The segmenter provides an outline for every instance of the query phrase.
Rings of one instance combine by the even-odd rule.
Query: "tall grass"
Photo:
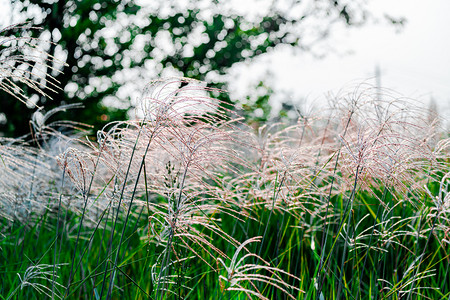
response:
[[[60,73],[59,66],[65,64],[47,53],[43,48],[53,45],[52,42],[45,41],[31,36],[27,36],[27,33],[41,29],[33,26],[29,23],[19,23],[0,29],[0,91],[6,92],[25,104],[31,107],[37,107],[36,103],[27,96],[25,91],[20,84],[32,89],[42,95],[51,98],[48,91],[52,92],[59,89],[59,83],[53,75]]]
[[[84,126],[68,122],[46,123],[59,112],[38,110],[32,122],[33,134],[19,139],[1,139],[0,144],[0,298],[7,299],[53,298],[58,299],[287,299],[437,299],[450,297],[449,252],[449,133],[441,132],[427,111],[401,99],[384,95],[382,99],[373,99],[374,91],[361,85],[351,94],[338,96],[321,114],[299,117],[295,124],[268,124],[256,129],[247,125],[218,100],[209,97],[211,90],[195,80],[170,78],[150,83],[143,93],[137,113],[139,119],[111,123],[97,133],[96,141],[75,129]],[[73,134],[63,134],[58,128],[63,125],[74,129]],[[80,108],[75,105],[59,109]]]

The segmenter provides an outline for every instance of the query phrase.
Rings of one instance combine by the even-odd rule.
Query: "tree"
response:
[[[11,0],[12,14],[24,16],[34,24],[43,28],[37,35],[35,30],[31,33],[43,40],[48,39],[55,43],[46,48],[49,54],[63,61],[66,65],[54,65],[63,72],[50,74],[60,83],[62,90],[54,92],[44,82],[42,90],[54,100],[44,95],[35,93],[25,86],[25,92],[36,99],[36,104],[45,106],[46,110],[65,104],[81,102],[86,109],[67,111],[61,118],[95,125],[97,129],[107,121],[125,118],[128,108],[147,80],[168,72],[177,72],[181,75],[207,81],[221,88],[224,84],[222,76],[236,63],[249,60],[269,51],[279,45],[287,45],[301,51],[312,51],[312,47],[329,36],[336,25],[361,26],[371,19],[365,1],[335,0],[304,1],[300,0],[271,1],[258,12],[247,13],[233,1],[194,1],[161,0],[139,5],[131,0]],[[36,107],[25,107],[9,95],[2,95],[0,111],[8,121],[0,125],[0,131],[9,136],[23,135],[29,132],[28,120]],[[392,18],[392,23],[399,22]]]

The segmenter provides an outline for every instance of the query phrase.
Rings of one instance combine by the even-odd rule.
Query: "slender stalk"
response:
[[[54,299],[55,286],[56,266],[58,262],[57,261],[57,243],[59,231],[60,221],[59,223],[60,218],[60,214],[62,209],[61,202],[62,204],[62,194],[59,195],[58,209],[56,231],[55,236],[54,255],[52,281],[52,299]],[[65,170],[66,166],[65,164],[63,168],[63,173],[61,181],[61,192],[64,188]]]
[[[90,190],[91,190],[95,175],[96,170],[100,160],[100,154],[99,152],[93,171],[92,176],[90,180],[88,188],[82,192],[83,196],[83,203],[84,201],[82,213],[78,228],[77,237],[76,239],[74,252],[72,258],[71,269],[69,275],[68,283],[66,289],[63,299],[65,299],[69,292],[71,286],[71,282],[73,274],[73,268],[75,263],[75,259],[77,252],[78,245],[80,237],[82,227],[86,211]]]
[[[352,214],[353,206],[354,199],[356,191],[360,166],[358,164],[356,171],[356,173],[353,188],[350,196],[348,201],[350,204],[350,209],[348,210],[348,220],[349,218],[347,225],[347,235],[350,235],[350,230]],[[337,299],[340,299],[340,297],[342,290],[342,280],[345,275],[344,266],[346,258],[346,253],[348,245],[348,244],[347,240],[344,244],[344,248],[343,250],[341,263],[340,270],[339,282],[338,286]],[[344,214],[347,214],[346,210]],[[345,218],[345,216],[343,220],[344,222]]]
[[[116,253],[114,260],[114,266],[118,265],[118,259],[125,232],[132,206],[136,193],[141,173],[142,173],[144,162],[154,135],[156,131],[152,131],[152,133],[147,144],[139,169],[137,176],[135,180],[135,184],[130,201],[127,211],[125,220]],[[114,282],[116,272],[116,268],[114,267],[111,275],[110,280],[107,296],[106,298],[107,300],[111,298],[112,290]],[[120,207],[122,201],[125,188],[126,179],[125,178],[119,202],[118,207]],[[119,210],[118,208],[114,224],[112,234],[114,233],[116,224],[118,218]],[[130,171],[131,161],[130,159],[130,163],[128,167]],[[136,146],[136,144],[133,149],[133,153]],[[138,137],[139,139],[139,134]],[[127,173],[128,175],[128,170]]]
[[[330,224],[327,220],[328,220],[328,214],[331,201],[331,196],[333,188],[341,151],[342,147],[341,145],[338,150],[335,165],[333,171],[333,177],[332,175],[329,191],[327,198],[327,202],[322,232],[323,234],[321,244],[321,253],[320,260],[318,268],[317,277],[317,282],[319,282],[319,287],[317,293],[316,300],[319,300],[324,282],[324,279],[321,278],[321,273],[324,266],[325,251]],[[346,125],[344,129],[343,137],[345,137],[351,120],[353,115],[353,110],[347,120]]]

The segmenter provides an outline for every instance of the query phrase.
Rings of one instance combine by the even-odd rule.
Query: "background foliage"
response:
[[[245,9],[239,1],[158,1],[94,0],[72,1],[11,0],[12,14],[19,21],[29,20],[32,24],[42,27],[41,31],[33,30],[26,33],[56,43],[45,46],[49,54],[68,64],[63,66],[59,64],[53,66],[63,72],[53,74],[63,89],[55,93],[48,90],[44,83],[43,90],[54,99],[36,94],[25,86],[25,91],[38,106],[44,106],[47,111],[63,104],[82,103],[86,109],[69,111],[58,118],[93,124],[97,130],[109,121],[127,118],[127,111],[148,81],[162,75],[174,74],[207,81],[220,88],[226,88],[226,72],[237,63],[250,61],[254,58],[269,52],[279,45],[286,45],[298,51],[312,51],[319,55],[325,53],[329,47],[321,47],[320,42],[326,40],[337,26],[361,26],[373,18],[367,8],[366,1],[327,0],[313,1],[255,1],[259,9]],[[27,109],[8,95],[2,95],[0,111],[6,119],[0,126],[0,131],[7,136],[17,136],[29,133],[29,120],[36,107],[31,104]],[[399,24],[399,20],[390,17],[390,23]],[[246,112],[253,109],[248,107],[242,111],[247,116]],[[227,96],[222,96],[224,100],[231,101]],[[266,108],[263,118],[267,118]]]

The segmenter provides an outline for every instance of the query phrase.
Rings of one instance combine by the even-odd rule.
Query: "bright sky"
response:
[[[340,89],[355,85],[364,81],[375,85],[375,67],[379,66],[381,73],[381,86],[395,91],[407,97],[427,103],[433,98],[441,109],[450,117],[450,19],[448,15],[450,11],[450,0],[432,0],[428,1],[412,0],[373,0],[371,6],[374,10],[381,13],[385,12],[395,16],[404,16],[407,20],[406,26],[400,33],[396,33],[394,28],[382,24],[366,26],[362,28],[337,32],[333,37],[333,46],[342,52],[353,51],[348,55],[330,53],[325,59],[317,59],[307,54],[301,55],[294,58],[288,54],[280,54],[267,61],[274,72],[275,77],[273,81],[278,88],[285,90],[295,98],[307,97],[307,100],[315,102],[323,98],[328,91],[336,92]]]

